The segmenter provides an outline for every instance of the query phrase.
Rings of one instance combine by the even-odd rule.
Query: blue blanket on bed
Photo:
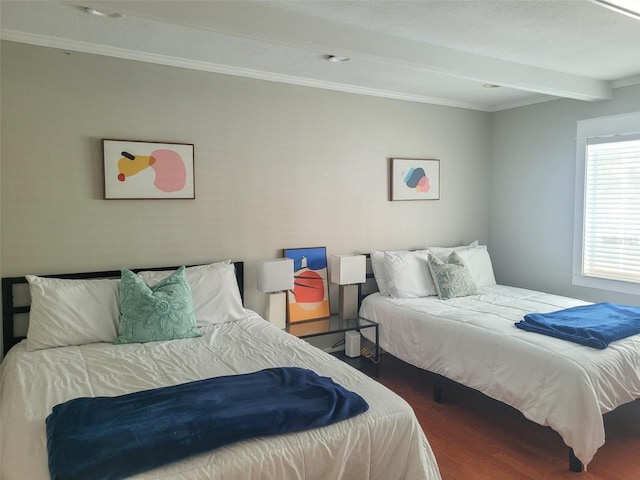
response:
[[[219,377],[113,397],[79,398],[55,406],[46,420],[46,428],[51,480],[93,479],[119,479],[235,442],[255,437],[288,433],[325,426],[365,412],[369,406],[361,397],[337,384],[331,379],[302,368],[272,368],[253,373]]]
[[[545,314],[533,313],[525,315],[523,320],[515,324],[518,328],[567,340],[598,349],[604,349],[613,341],[640,333],[640,307],[608,303],[607,302],[574,307]]]

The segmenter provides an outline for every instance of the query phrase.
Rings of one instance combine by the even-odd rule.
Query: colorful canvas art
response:
[[[439,199],[439,185],[440,181],[439,168],[439,160],[423,159],[404,159],[392,158],[391,163],[390,200],[434,200]]]
[[[287,312],[288,322],[293,323],[308,320],[329,317],[330,315],[327,260],[325,247],[284,249],[284,257],[294,259],[294,289],[288,292]]]
[[[172,198],[191,199],[195,198],[194,183],[194,165],[193,144],[187,144],[110,140],[103,140],[105,199],[157,199]]]

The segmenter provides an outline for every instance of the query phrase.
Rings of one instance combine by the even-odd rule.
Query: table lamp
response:
[[[363,255],[333,255],[331,258],[331,282],[339,285],[339,310],[338,314],[340,319],[352,319],[358,317],[358,284],[366,282],[366,257]]]
[[[294,285],[294,267],[293,260],[288,258],[277,258],[279,259],[262,260],[257,262],[257,289],[266,294],[267,294],[267,301],[265,318],[271,323],[282,329],[286,328],[286,291],[293,289]]]

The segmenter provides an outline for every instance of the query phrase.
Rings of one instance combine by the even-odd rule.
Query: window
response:
[[[583,239],[583,274],[592,276],[619,280],[640,281],[640,139],[612,141],[598,139],[594,142],[588,141],[586,151],[585,197]]]
[[[636,113],[582,121],[578,122],[576,202],[576,210],[573,284],[630,293],[640,294],[640,113]]]

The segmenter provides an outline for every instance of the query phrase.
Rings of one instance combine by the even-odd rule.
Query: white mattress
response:
[[[577,300],[518,288],[496,285],[480,289],[482,294],[443,301],[435,297],[404,300],[382,296],[376,293],[365,298],[359,315],[380,323],[380,344],[383,349],[406,362],[474,388],[521,411],[528,419],[557,431],[586,467],[605,440],[605,434],[602,414],[640,397],[640,334],[614,342],[606,349],[599,350],[556,338],[524,331],[515,327],[514,323],[522,319],[525,313],[553,311],[587,303]],[[363,335],[371,339],[371,332],[363,331]]]
[[[244,373],[275,366],[297,366],[311,369],[334,380],[365,398],[371,408],[364,414],[330,426],[298,433],[244,441],[153,470],[133,478],[148,479],[168,478],[177,479],[323,479],[408,479],[440,479],[437,464],[426,438],[411,408],[403,399],[372,379],[307,343],[276,328],[255,314],[248,318],[204,328],[202,338],[127,345],[95,344],[27,352],[23,342],[12,349],[1,364],[0,401],[0,476],[3,480],[48,479],[45,419],[54,405],[81,396],[116,395],[216,376]]]

